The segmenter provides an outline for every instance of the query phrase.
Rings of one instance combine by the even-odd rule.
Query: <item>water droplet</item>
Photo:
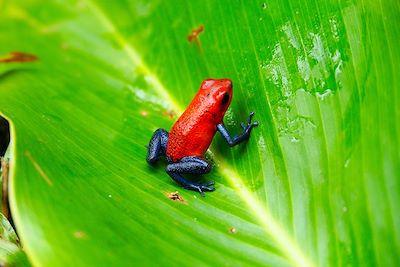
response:
[[[332,57],[333,62],[336,64],[340,63],[338,62],[341,61],[341,54],[339,50],[338,51],[337,49]]]
[[[295,137],[293,135],[290,141],[293,143],[299,143],[300,141],[301,140]]]
[[[266,2],[263,2],[261,6],[263,7],[261,8],[265,10],[266,9],[267,9],[268,6]]]
[[[310,66],[308,61],[302,57],[299,57],[297,60],[297,65],[300,75],[305,82],[307,83],[310,78],[312,74]]]
[[[290,76],[283,54],[282,48],[280,43],[277,43],[274,48],[273,51],[272,59],[264,63],[263,69],[265,74],[265,78],[275,85],[279,88],[284,92],[291,90],[291,82],[289,78]]]
[[[344,168],[348,168],[350,161],[350,159],[347,159],[344,164]]]
[[[325,90],[325,91],[321,93],[319,92],[316,93],[317,97],[323,101],[324,100],[328,97],[332,95],[332,91],[329,89]]]
[[[297,36],[296,36],[290,23],[288,21],[282,28],[282,30],[286,35],[289,42],[295,49],[299,50],[301,46],[300,47],[300,43],[298,40]],[[287,47],[290,48],[290,46]]]
[[[339,34],[337,18],[335,17],[331,18],[329,20],[331,28],[331,32],[333,36],[336,41],[339,41]]]
[[[261,69],[266,69],[267,67],[266,63],[261,63],[260,66]]]

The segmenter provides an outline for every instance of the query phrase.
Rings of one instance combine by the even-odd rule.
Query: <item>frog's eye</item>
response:
[[[230,96],[229,98],[229,93],[225,93],[223,96],[222,100],[221,101],[222,104],[224,105],[228,103]]]

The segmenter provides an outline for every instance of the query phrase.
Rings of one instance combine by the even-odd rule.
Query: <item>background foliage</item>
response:
[[[0,54],[5,56],[12,51],[30,52],[40,58],[36,63],[0,63],[0,110],[12,123],[13,151],[10,193],[11,208],[20,238],[31,263],[36,266],[123,266],[131,263],[177,265],[358,266],[399,266],[400,230],[399,90],[400,53],[399,2],[394,0],[301,1],[98,1],[94,0],[60,1],[2,0],[0,4]],[[146,144],[154,130],[160,127],[169,129],[197,90],[202,80],[209,77],[230,77],[234,83],[234,99],[224,122],[234,131],[253,109],[260,124],[247,144],[229,150],[220,136],[216,136],[208,157],[214,162],[214,171],[205,178],[217,181],[217,190],[201,199],[198,194],[180,189],[164,172],[164,164],[149,168],[145,161]],[[200,47],[188,42],[187,35],[201,24],[205,31],[199,35]],[[187,204],[169,200],[164,194],[178,190]]]

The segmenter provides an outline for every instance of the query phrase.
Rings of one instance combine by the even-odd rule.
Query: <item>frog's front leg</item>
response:
[[[149,143],[148,147],[147,162],[151,164],[155,163],[159,158],[159,157],[167,155],[166,154],[166,150],[168,141],[168,137],[169,135],[167,131],[163,129],[160,128],[155,131]]]
[[[258,122],[251,123],[253,122],[251,122],[253,115],[254,117],[254,112],[250,112],[249,118],[246,125],[242,123],[241,124],[242,129],[243,127],[243,132],[233,137],[231,137],[228,131],[224,125],[222,123],[217,125],[218,130],[230,146],[232,147],[236,145],[249,138],[252,128],[256,127],[258,126]]]
[[[211,167],[210,163],[200,157],[196,157],[186,157],[182,158],[179,162],[168,164],[165,171],[169,174],[172,179],[181,185],[186,189],[197,191],[204,197],[204,191],[214,191],[215,189],[214,187],[210,187],[214,184],[214,182],[210,182],[203,184],[190,181],[185,178],[181,175],[182,173],[193,174],[205,174],[211,171]]]

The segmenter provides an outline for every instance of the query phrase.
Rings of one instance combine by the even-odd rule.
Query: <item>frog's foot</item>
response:
[[[209,191],[213,191],[216,189],[212,186],[215,182],[210,182],[202,184],[190,181],[185,178],[181,175],[182,173],[195,174],[203,174],[208,173],[211,169],[211,165],[205,160],[199,157],[184,157],[179,162],[168,164],[166,170],[172,179],[181,185],[186,189],[197,191],[204,197],[204,192]]]
[[[248,119],[247,124],[241,123],[240,124],[243,130],[242,133],[239,134],[233,137],[232,138],[227,129],[223,123],[217,125],[217,129],[230,146],[232,147],[248,139],[253,128],[258,126],[260,124],[256,121],[257,122],[252,122],[252,117],[253,117],[255,113],[251,112]]]
[[[252,124],[252,119],[255,113],[256,112],[251,112],[248,119],[247,124],[241,123],[240,124],[244,131],[247,135],[248,137],[250,134],[251,129],[258,126],[259,125],[258,121],[257,121],[253,123]]]
[[[197,191],[199,192],[202,197],[205,197],[204,192],[210,192],[215,191],[215,188],[211,186],[214,185],[214,182],[209,182],[204,184],[196,183],[192,183],[184,185],[183,188],[190,190]]]

